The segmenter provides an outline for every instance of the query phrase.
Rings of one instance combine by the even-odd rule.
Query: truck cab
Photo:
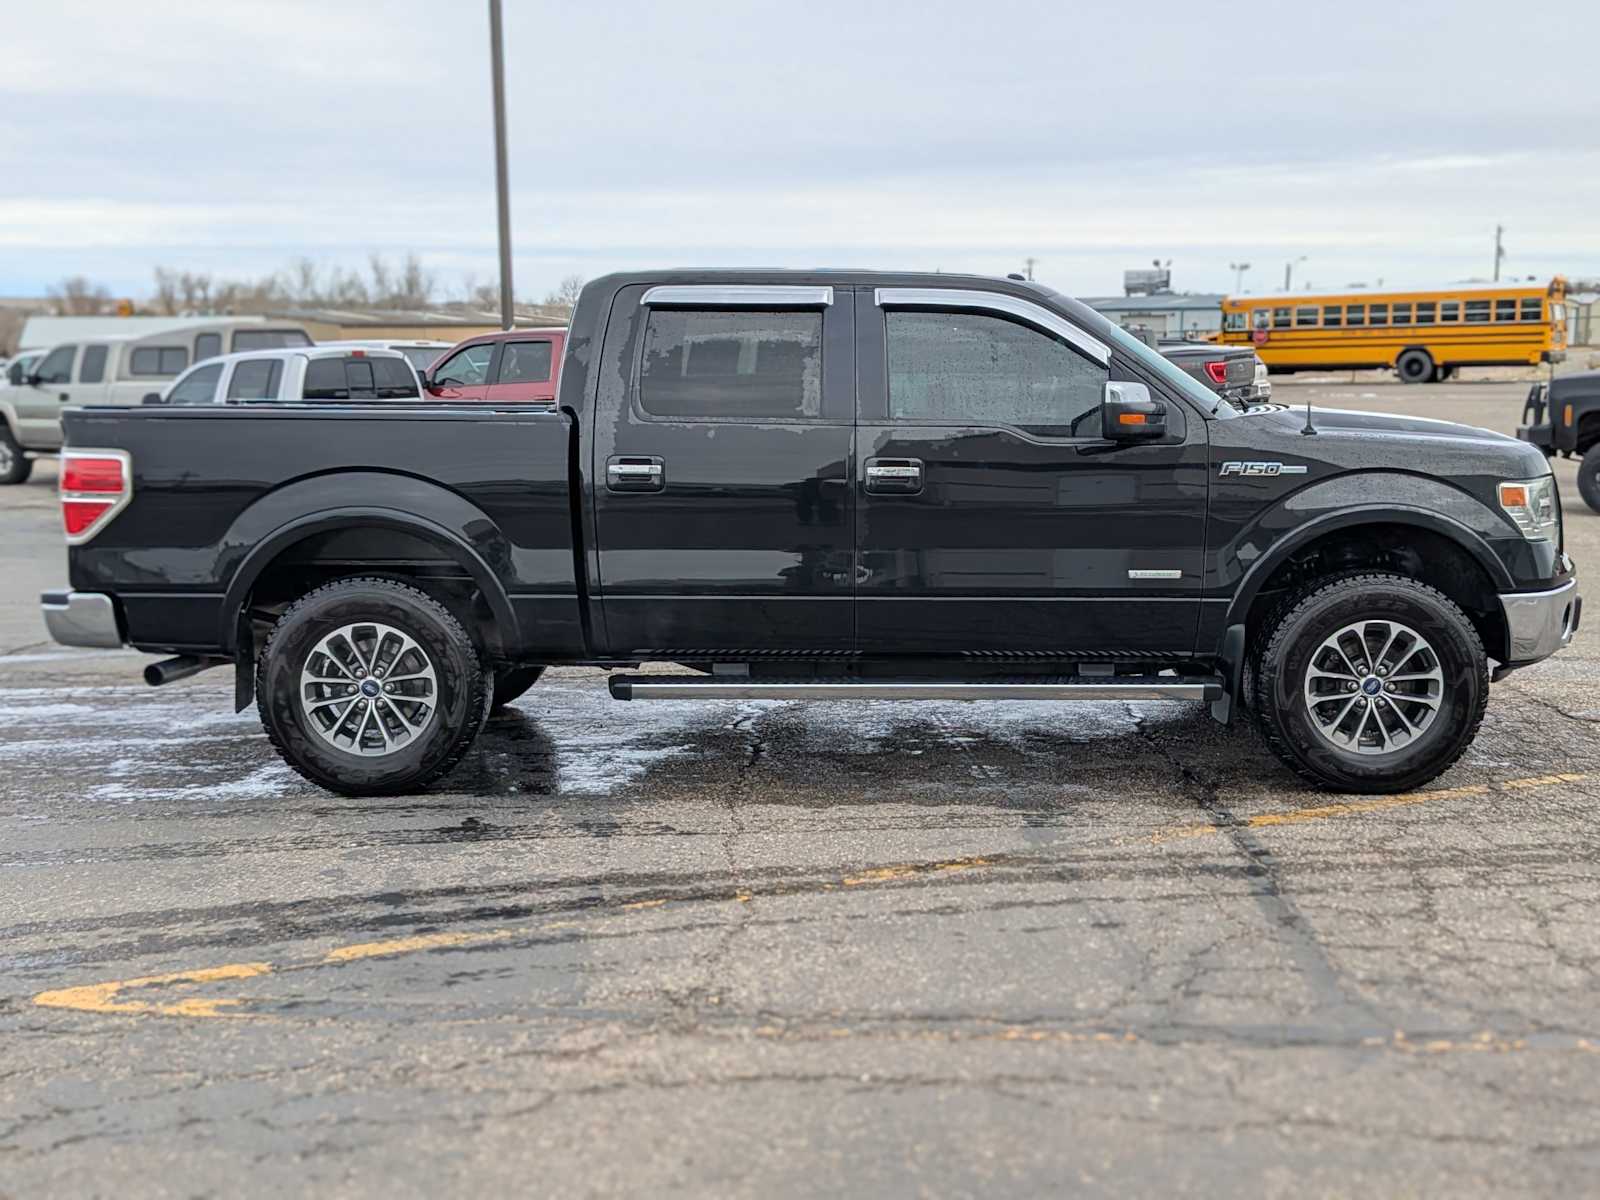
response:
[[[71,588],[43,598],[48,626],[66,644],[129,645],[175,657],[150,669],[153,682],[228,662],[235,667],[237,704],[255,699],[269,736],[295,769],[336,791],[373,792],[417,788],[458,762],[490,707],[515,699],[551,663],[607,666],[615,698],[1182,700],[1204,702],[1221,723],[1248,707],[1285,764],[1322,786],[1357,792],[1409,790],[1443,772],[1470,746],[1496,678],[1561,649],[1582,616],[1574,567],[1563,551],[1559,495],[1542,453],[1514,439],[1443,421],[1233,403],[1082,304],[1026,281],[919,274],[664,271],[613,275],[586,285],[566,336],[554,410],[544,403],[220,405],[70,412],[63,489]],[[679,664],[680,674],[631,674],[646,661]],[[449,358],[431,370],[430,392],[452,376]]]

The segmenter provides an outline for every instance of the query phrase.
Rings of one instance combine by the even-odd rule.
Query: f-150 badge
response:
[[[1228,461],[1221,465],[1219,476],[1273,477],[1281,475],[1306,474],[1308,469],[1305,464],[1286,464],[1274,461]]]

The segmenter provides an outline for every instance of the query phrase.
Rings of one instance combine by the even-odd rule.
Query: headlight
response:
[[[1548,540],[1556,535],[1559,525],[1554,476],[1550,475],[1535,480],[1501,482],[1498,486],[1499,503],[1527,540]]]

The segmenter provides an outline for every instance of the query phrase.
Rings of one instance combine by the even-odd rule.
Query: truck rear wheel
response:
[[[496,673],[494,681],[491,712],[499,712],[530,689],[545,672],[546,666],[540,665],[510,668]]]
[[[1400,354],[1395,367],[1403,383],[1422,383],[1432,381],[1435,377],[1435,365],[1430,355],[1425,350],[1413,349]]]
[[[0,420],[0,485],[19,484],[25,482],[31,474],[33,464],[14,439],[9,428],[4,422]]]
[[[315,783],[344,794],[397,794],[416,790],[456,766],[481,730],[491,697],[491,686],[469,634],[446,608],[419,590],[386,578],[351,578],[324,585],[293,603],[277,621],[259,657],[256,682],[258,712],[271,742],[292,768]]]
[[[1284,608],[1273,626],[1262,631],[1266,640],[1255,677],[1257,719],[1272,750],[1302,776],[1324,787],[1363,793],[1401,792],[1417,788],[1448,769],[1474,740],[1489,698],[1487,660],[1480,638],[1465,614],[1446,596],[1424,583],[1398,576],[1364,573],[1314,585]]]
[[[1580,462],[1578,472],[1578,483],[1580,494],[1587,505],[1596,512],[1600,512],[1600,443],[1596,443],[1585,452]]]

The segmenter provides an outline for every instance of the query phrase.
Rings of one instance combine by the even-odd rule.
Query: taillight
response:
[[[113,450],[67,450],[62,452],[60,470],[60,500],[66,541],[71,545],[83,544],[97,534],[132,498],[131,460],[125,451]]]
[[[1212,360],[1205,363],[1206,373],[1213,382],[1220,385],[1226,383],[1226,360]]]

